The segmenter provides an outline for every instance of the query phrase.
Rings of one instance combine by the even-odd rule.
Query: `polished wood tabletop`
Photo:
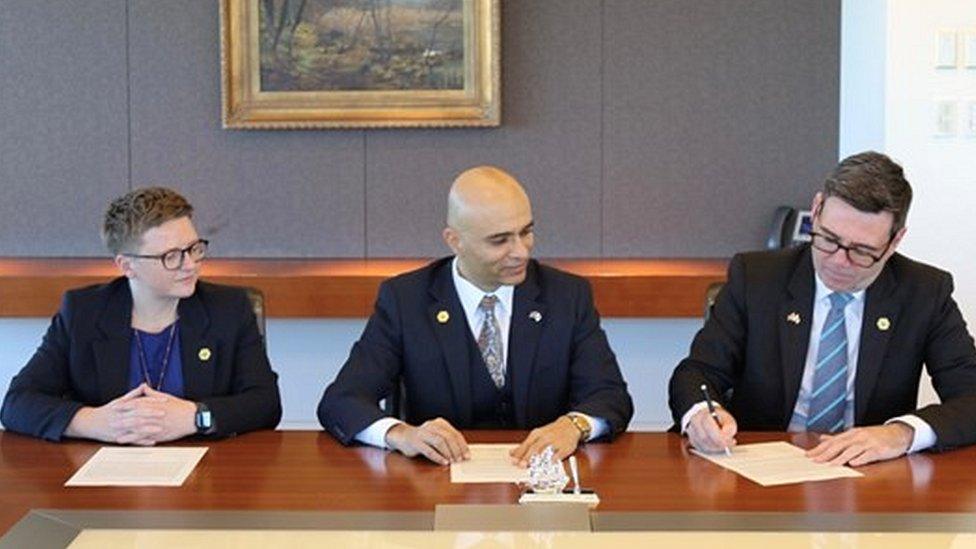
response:
[[[265,431],[219,441],[203,442],[210,450],[181,488],[112,487],[66,488],[63,484],[100,446],[89,442],[50,443],[0,431],[0,533],[7,530],[31,509],[156,510],[401,511],[433,511],[435,505],[446,503],[516,503],[520,490],[511,484],[451,484],[448,468],[371,447],[343,447],[322,431]],[[859,468],[865,477],[765,488],[687,452],[682,437],[663,433],[626,433],[612,443],[587,444],[578,451],[583,486],[595,489],[602,501],[597,511],[691,512],[946,513],[976,512],[976,447],[938,454],[924,453]],[[786,439],[806,448],[814,442],[810,436],[775,433],[742,433],[739,443]],[[517,442],[524,432],[466,432],[471,442]]]

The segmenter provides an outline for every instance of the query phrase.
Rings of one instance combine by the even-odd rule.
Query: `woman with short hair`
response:
[[[0,412],[0,419],[6,429],[55,441],[69,436],[122,444],[151,445],[193,435],[223,436],[278,425],[281,413],[277,375],[272,371],[248,296],[241,289],[198,281],[201,265],[207,254],[208,241],[200,238],[192,222],[193,207],[175,191],[159,187],[137,189],[111,202],[105,216],[101,234],[122,275],[106,284],[68,291],[42,342],[30,361],[11,381]]]

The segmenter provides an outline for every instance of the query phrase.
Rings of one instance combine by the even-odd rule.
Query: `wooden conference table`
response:
[[[393,512],[423,512],[427,520],[437,504],[515,504],[520,492],[511,484],[451,484],[447,468],[370,447],[343,447],[325,433],[304,431],[265,431],[208,443],[209,451],[182,488],[65,488],[62,483],[98,449],[99,444],[87,442],[50,443],[0,431],[0,532],[6,532],[32,509],[85,510],[127,510],[158,518],[174,511],[271,511],[277,512],[370,511]],[[976,446],[939,454],[924,453],[860,468],[865,477],[765,488],[688,453],[680,436],[662,433],[627,433],[611,444],[587,444],[578,451],[583,486],[595,488],[602,502],[594,515],[594,529],[633,529],[633,512],[645,517],[639,524],[651,526],[674,514],[717,513],[738,518],[736,522],[773,514],[797,517],[826,516],[842,521],[833,527],[858,529],[858,519],[876,514],[906,513],[897,522],[954,513],[976,513]],[[807,448],[813,444],[812,436],[777,433],[742,433],[740,443],[785,439]],[[466,432],[471,442],[516,442],[524,432]],[[391,518],[390,528],[399,523]]]

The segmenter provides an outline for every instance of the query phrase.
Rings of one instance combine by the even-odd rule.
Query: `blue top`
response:
[[[139,344],[140,340],[146,358],[149,377],[148,384],[155,389],[159,381],[165,354],[170,335],[170,326],[158,333],[150,333],[135,329],[130,343],[129,390],[133,389],[145,381],[144,377]],[[184,397],[184,384],[182,368],[180,333],[179,325],[177,322],[163,383],[159,390],[180,398]]]

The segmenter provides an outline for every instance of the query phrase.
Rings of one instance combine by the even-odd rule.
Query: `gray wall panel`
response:
[[[31,0],[5,0],[0,3],[0,252],[4,255],[103,255],[98,228],[108,198],[126,189],[126,129],[125,0],[94,0],[63,6]]]
[[[364,252],[363,141],[362,132],[313,132],[227,131],[220,128],[220,77],[217,2],[134,0],[130,1],[132,116],[132,185],[137,186],[153,183],[173,186],[183,190],[198,208],[198,231],[213,237],[215,255],[244,257],[251,256],[303,257],[307,256],[362,257]]]
[[[440,239],[448,182],[461,169],[486,162],[507,168],[525,183],[534,202],[539,256],[721,256],[762,244],[773,207],[782,203],[804,204],[836,158],[837,136],[840,0],[571,0],[504,0],[503,5],[503,126],[497,129],[249,132],[220,130],[218,2],[194,0],[92,0],[87,2],[2,0],[0,9],[0,219],[0,255],[89,255],[102,253],[95,228],[107,200],[130,187],[154,183],[179,187],[196,203],[200,230],[214,237],[217,255],[286,257],[437,256],[447,251]]]
[[[368,250],[370,256],[443,255],[447,249],[440,237],[446,211],[446,194],[451,178],[464,168],[486,163],[506,168],[524,183],[533,201],[538,254],[552,256],[598,256],[600,252],[600,2],[596,0],[571,2],[505,2],[503,17],[503,127],[491,130],[391,131],[368,134],[367,190]]]
[[[808,205],[812,193],[836,158],[837,134],[839,38],[839,1],[814,0],[787,2],[776,0],[697,0],[693,2],[657,2],[608,0],[605,4],[606,31],[605,106],[604,253],[609,256],[725,256],[738,249],[760,246],[773,210],[779,204]]]

